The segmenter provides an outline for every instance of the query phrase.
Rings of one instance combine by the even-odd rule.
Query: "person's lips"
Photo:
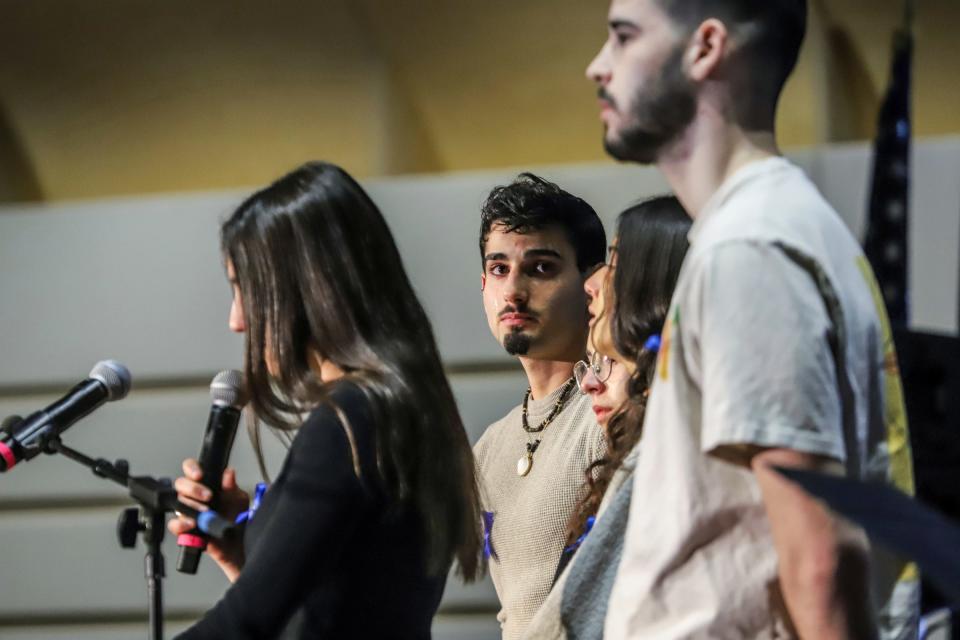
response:
[[[588,307],[588,325],[592,327],[599,315],[599,311],[595,310],[593,302],[592,300]]]
[[[611,411],[611,407],[599,406],[593,406],[593,411],[597,419],[600,420],[605,417],[609,415]]]
[[[521,326],[535,322],[537,320],[531,315],[526,313],[514,312],[501,313],[500,322],[508,326]]]
[[[616,112],[613,106],[609,103],[601,100],[599,103],[600,107],[599,114],[599,119],[605,123],[613,117],[615,116]]]
[[[602,118],[609,113],[612,113],[616,111],[616,107],[614,102],[607,93],[603,87],[600,87],[597,92],[598,104],[600,111],[600,117]]]
[[[610,108],[615,108],[615,102],[606,90],[606,87],[599,87],[596,92],[597,98],[600,104],[605,105]]]

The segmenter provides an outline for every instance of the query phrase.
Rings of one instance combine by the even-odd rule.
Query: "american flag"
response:
[[[913,40],[910,28],[906,26],[895,33],[890,83],[881,108],[874,148],[872,184],[865,242],[865,252],[877,276],[892,325],[896,327],[906,327],[909,317],[908,260],[908,215],[911,131],[910,108],[911,67]]]

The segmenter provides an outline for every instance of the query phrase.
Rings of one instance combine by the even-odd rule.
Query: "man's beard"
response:
[[[504,337],[503,346],[507,353],[511,355],[522,356],[526,355],[530,348],[532,341],[532,337],[525,333],[518,331],[509,333]]]
[[[695,89],[693,84],[683,73],[682,63],[683,47],[677,46],[664,63],[660,75],[647,86],[636,93],[628,106],[629,113],[624,114],[629,118],[615,140],[604,136],[604,147],[608,154],[618,160],[649,164],[656,162],[662,149],[679,138],[695,117],[696,111]]]

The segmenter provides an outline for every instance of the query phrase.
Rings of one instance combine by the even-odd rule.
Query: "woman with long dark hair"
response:
[[[181,638],[427,638],[452,560],[467,581],[480,572],[481,520],[470,447],[440,362],[430,325],[407,277],[398,251],[382,215],[361,187],[342,169],[327,163],[308,163],[248,198],[221,227],[222,252],[234,294],[229,327],[245,334],[244,381],[255,417],[291,440],[284,466],[246,525],[242,540],[211,541],[208,550],[234,584],[220,602]],[[182,498],[201,502],[207,497],[196,462],[188,459],[176,487]],[[219,509],[231,517],[246,509],[248,500],[230,471],[225,474]],[[175,535],[190,529],[194,523],[183,516],[168,525]],[[255,448],[265,474],[256,427]]]
[[[618,404],[609,417],[598,411],[607,437],[607,455],[585,469],[586,490],[568,525],[568,539],[552,591],[527,632],[527,638],[602,638],[608,597],[618,566],[631,498],[633,462],[639,451],[648,392],[654,376],[660,334],[688,245],[687,235],[692,222],[677,199],[665,196],[646,200],[621,212],[607,264],[590,277],[584,285],[591,298],[590,313],[589,362],[578,363],[575,370],[581,391],[592,396],[595,408],[605,408],[614,401]]]

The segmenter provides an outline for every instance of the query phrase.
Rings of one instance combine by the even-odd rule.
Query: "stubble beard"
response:
[[[617,136],[611,139],[605,131],[604,148],[609,155],[618,160],[647,164],[656,163],[663,149],[678,139],[692,122],[696,114],[695,85],[683,74],[682,63],[683,48],[678,45],[664,63],[660,74],[654,81],[633,96],[629,106],[628,119]]]

